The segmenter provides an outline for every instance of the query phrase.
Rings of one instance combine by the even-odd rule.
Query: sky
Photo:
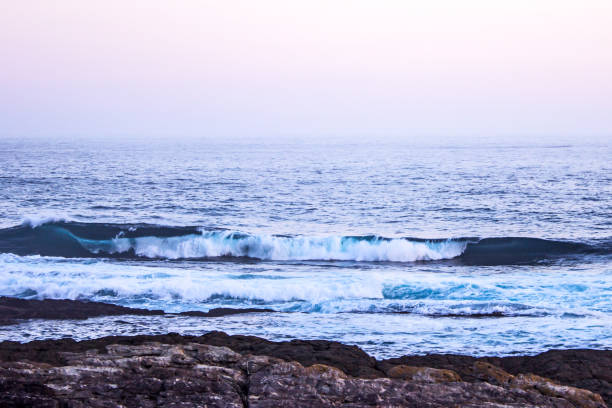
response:
[[[482,137],[612,137],[612,0],[529,0],[497,1],[486,0],[370,1],[313,0],[305,1],[109,0],[97,2],[78,0],[3,1],[0,17],[0,136],[165,137],[327,137],[331,136],[424,138],[442,136],[460,138],[475,135]]]

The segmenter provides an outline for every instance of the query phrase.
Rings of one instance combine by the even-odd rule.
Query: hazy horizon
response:
[[[0,70],[0,137],[75,138],[259,138],[282,139],[319,138],[441,140],[492,140],[607,141],[612,134],[612,76],[612,4],[608,1],[553,1],[498,3],[476,0],[458,2],[439,0],[425,3],[352,1],[324,2],[243,1],[213,2],[113,1],[95,4],[71,0],[12,2],[5,5],[0,20],[0,50],[4,62]]]

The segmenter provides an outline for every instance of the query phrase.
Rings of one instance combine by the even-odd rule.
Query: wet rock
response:
[[[266,367],[250,377],[249,396],[249,406],[253,408],[292,407],[450,407],[454,406],[521,407],[573,407],[570,403],[561,399],[553,399],[534,391],[525,391],[521,389],[507,389],[486,383],[467,383],[463,382],[433,383],[384,378],[370,379],[351,378],[338,369],[319,367],[313,370],[296,363],[283,362]]]
[[[510,384],[514,378],[514,376],[508,373],[499,367],[485,361],[476,361],[473,366],[474,375],[481,380],[489,382],[493,384],[505,386]]]
[[[93,350],[82,353],[65,353],[67,365],[59,367],[30,363],[9,363],[0,365],[0,406],[21,406],[22,402],[33,401],[28,406],[148,407],[167,406],[196,407],[244,407],[244,389],[247,379],[243,371],[232,366],[236,361],[236,354],[230,350],[204,345],[179,346],[150,343],[137,346],[109,345],[107,354]],[[208,365],[213,361],[220,361],[219,365]]]
[[[547,407],[566,408],[577,407],[600,408],[605,406],[598,396],[588,391],[560,385],[533,375],[512,376],[512,381],[504,386],[494,385],[487,382],[464,382],[453,370],[397,365],[388,371],[390,378],[356,378],[333,366],[317,363],[308,366],[276,357],[239,352],[230,348],[189,341],[182,344],[141,341],[137,344],[108,344],[101,348],[85,348],[94,344],[84,342],[80,350],[57,351],[62,364],[56,365],[33,361],[0,361],[0,407],[149,407],[167,406],[194,407],[320,407],[443,407],[452,406],[475,407]],[[497,372],[487,365],[486,372]]]
[[[571,402],[578,408],[597,408],[605,406],[604,402],[601,396],[590,391],[569,386],[561,385],[554,382],[549,379],[532,374],[519,374],[510,381],[510,387],[516,387],[527,390],[534,389],[545,395],[564,399]]]
[[[472,382],[477,381],[490,381],[494,383],[499,383],[491,375],[483,377],[482,371],[474,369],[476,362],[484,362],[496,367],[512,375],[523,373],[532,373],[542,377],[549,378],[557,383],[589,390],[600,395],[608,405],[612,407],[612,350],[574,349],[576,350],[552,350],[533,356],[491,357],[474,358],[470,356],[446,354],[438,354],[410,356],[406,356],[379,361],[376,367],[385,371],[395,365],[400,364],[446,369],[450,369],[458,373],[464,381]]]
[[[0,297],[0,325],[15,324],[24,319],[84,319],[92,317],[124,315],[165,315],[165,311],[133,308],[126,307],[100,302],[63,299],[47,299],[43,300],[8,297]],[[177,314],[184,316],[207,317],[219,317],[247,313],[275,312],[271,309],[245,308],[214,308],[207,312],[197,311],[188,311]]]
[[[385,377],[384,372],[377,368],[377,361],[358,347],[347,345],[337,342],[321,340],[294,340],[286,342],[274,342],[253,336],[244,336],[238,335],[230,336],[222,332],[210,332],[200,337],[200,341],[213,345],[226,346],[242,354],[254,354],[271,356],[288,361],[296,361],[305,366],[316,364],[323,364],[335,367],[354,377],[370,378]]]
[[[306,341],[274,342],[251,336],[230,336],[221,332],[212,332],[202,336],[183,336],[173,333],[164,335],[114,336],[80,342],[70,339],[37,341],[24,344],[13,342],[0,342],[0,361],[12,361],[29,360],[58,365],[65,363],[59,351],[84,351],[91,348],[102,350],[111,343],[133,345],[154,341],[170,344],[186,344],[192,342],[228,347],[237,353],[269,356],[289,361],[296,361],[305,366],[322,364],[335,367],[354,377],[367,378],[387,377],[387,371],[397,364],[453,370],[466,382],[485,381],[504,386],[504,381],[495,379],[493,373],[483,374],[482,369],[475,369],[475,362],[487,363],[512,375],[531,373],[554,380],[560,384],[586,389],[601,395],[608,404],[612,406],[612,350],[552,350],[535,356],[495,357],[476,358],[468,356],[445,354],[436,354],[421,356],[405,356],[381,361],[377,361],[357,347],[330,341]],[[33,318],[66,318],[77,319],[110,314],[163,314],[163,312],[128,308],[103,303],[66,300],[29,300],[0,297],[0,324],[13,324],[20,319]],[[249,312],[266,311],[262,309],[229,309]],[[226,313],[223,309],[208,316]],[[202,315],[202,311],[193,315]]]
[[[522,356],[499,358],[488,358],[490,362],[499,366],[510,373],[516,375],[522,373],[532,373],[539,376],[549,378],[561,384],[586,389],[601,395],[608,405],[612,407],[612,350],[573,349],[575,350],[552,350],[533,356]]]
[[[220,317],[230,315],[242,314],[247,313],[271,313],[276,311],[271,309],[259,308],[213,308],[207,312],[197,311],[187,311],[178,313],[178,315],[188,316],[209,317]]]
[[[400,378],[406,380],[436,383],[449,382],[455,382],[462,381],[460,377],[455,371],[444,369],[438,369],[427,367],[421,367],[402,365],[396,365],[386,372],[390,378]]]
[[[162,315],[165,313],[160,310],[153,310],[129,308],[116,305],[98,302],[94,302],[71,300],[57,300],[53,299],[39,300],[32,300],[9,297],[0,297],[0,324],[6,325],[15,323],[19,320],[26,319],[85,319],[90,317],[124,315]]]

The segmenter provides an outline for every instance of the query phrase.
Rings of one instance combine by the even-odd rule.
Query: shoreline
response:
[[[382,406],[421,406],[442,407],[451,404],[498,407],[510,406],[531,407],[605,407],[612,402],[612,351],[583,349],[569,350],[553,350],[534,356],[499,357],[476,357],[448,354],[435,354],[376,360],[358,347],[325,340],[298,340],[275,342],[252,336],[228,335],[222,332],[211,332],[201,336],[185,336],[174,333],[163,335],[112,336],[78,342],[71,339],[41,340],[24,343],[7,341],[0,343],[0,406],[53,406],[50,402],[78,406],[155,406],[180,403],[184,406],[342,406],[347,397],[353,400],[351,407]]]
[[[102,302],[61,299],[48,299],[42,300],[0,296],[0,325],[8,325],[17,324],[26,320],[33,319],[58,320],[82,320],[94,317],[131,315],[150,316],[170,315],[175,316],[210,317],[220,317],[230,315],[249,313],[268,313],[275,311],[271,309],[259,308],[214,308],[207,312],[197,311],[187,311],[176,313],[167,313],[162,310],[154,310],[126,307]]]
[[[171,377],[192,381],[193,369],[202,365],[195,357],[189,370],[185,364],[176,366],[172,362],[178,355],[231,353],[233,361],[209,361],[204,365],[220,370],[236,370],[233,375],[250,379],[250,360],[267,359],[262,369],[261,384],[276,384],[274,394],[267,395],[264,387],[255,393],[256,386],[247,392],[238,380],[229,388],[242,390],[237,395],[243,406],[309,405],[307,400],[297,401],[295,391],[305,388],[304,380],[310,384],[301,394],[327,405],[333,405],[339,396],[312,385],[327,381],[332,388],[341,384],[353,384],[356,388],[352,390],[357,406],[371,406],[359,390],[375,387],[368,392],[378,395],[380,404],[408,406],[412,403],[439,406],[449,403],[466,404],[489,403],[494,404],[525,403],[519,406],[570,406],[601,407],[612,404],[612,350],[577,349],[548,351],[540,354],[504,357],[476,357],[454,354],[413,355],[377,360],[358,347],[327,340],[298,340],[275,342],[253,336],[229,335],[214,330],[201,336],[180,335],[175,333],[159,335],[113,336],[81,341],[70,339],[40,340],[24,343],[5,341],[0,343],[0,405],[22,400],[72,401],[69,397],[46,385],[52,376],[59,382],[57,387],[69,387],[72,380],[57,373],[68,368],[83,374],[84,367],[108,367],[110,363],[116,375],[128,375],[114,362],[116,358],[133,360],[130,366],[138,372],[133,381],[166,381]],[[13,325],[23,319],[84,319],[89,317],[109,315],[155,315],[166,314],[160,310],[133,309],[105,303],[64,300],[27,300],[0,296],[0,321]],[[184,312],[192,316],[211,317],[250,312],[270,312],[265,309],[214,309],[208,312]],[[90,373],[80,375],[79,383],[90,384],[94,389],[103,388],[106,379]],[[154,398],[156,392],[134,385],[131,392],[124,391],[121,395],[139,395],[143,398]],[[149,372],[148,364],[163,371],[182,369],[181,373],[162,378]],[[207,373],[211,389],[225,384],[223,378]],[[191,394],[178,392],[165,402],[179,401]],[[577,392],[586,401],[584,406],[572,400]],[[135,403],[126,402],[127,406],[149,406],[142,401]],[[231,396],[223,392],[219,397],[226,404]],[[158,362],[142,365],[144,357]],[[247,367],[236,366],[238,361],[246,361]],[[565,400],[574,405],[564,405],[559,402]],[[261,403],[268,400],[276,403],[271,405]],[[110,393],[104,396],[115,401]],[[158,361],[160,354],[168,357]]]

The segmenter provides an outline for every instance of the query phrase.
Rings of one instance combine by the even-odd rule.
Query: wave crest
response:
[[[449,259],[461,255],[467,243],[451,240],[436,242],[417,242],[404,239],[388,239],[376,237],[371,238],[334,236],[326,237],[282,237],[270,235],[254,235],[225,231],[202,231],[201,235],[191,235],[161,238],[152,236],[135,238],[124,238],[120,237],[107,241],[78,240],[84,247],[93,253],[123,254],[132,252],[139,257],[173,259],[222,257],[245,257],[263,260],[334,260],[338,261],[403,262]]]
[[[581,254],[600,254],[609,255],[612,251],[612,244],[609,240],[595,245],[577,242],[511,237],[477,239],[469,238],[427,240],[412,238],[388,238],[377,236],[329,236],[325,237],[252,234],[223,230],[206,230],[196,227],[171,227],[130,224],[102,224],[52,221],[48,222],[23,224],[19,226],[0,230],[0,253],[13,253],[19,255],[33,255],[88,258],[105,257],[149,259],[204,259],[226,257],[281,261],[344,261],[367,262],[408,262],[446,260],[453,259],[465,264],[486,265],[525,263],[546,259]]]

